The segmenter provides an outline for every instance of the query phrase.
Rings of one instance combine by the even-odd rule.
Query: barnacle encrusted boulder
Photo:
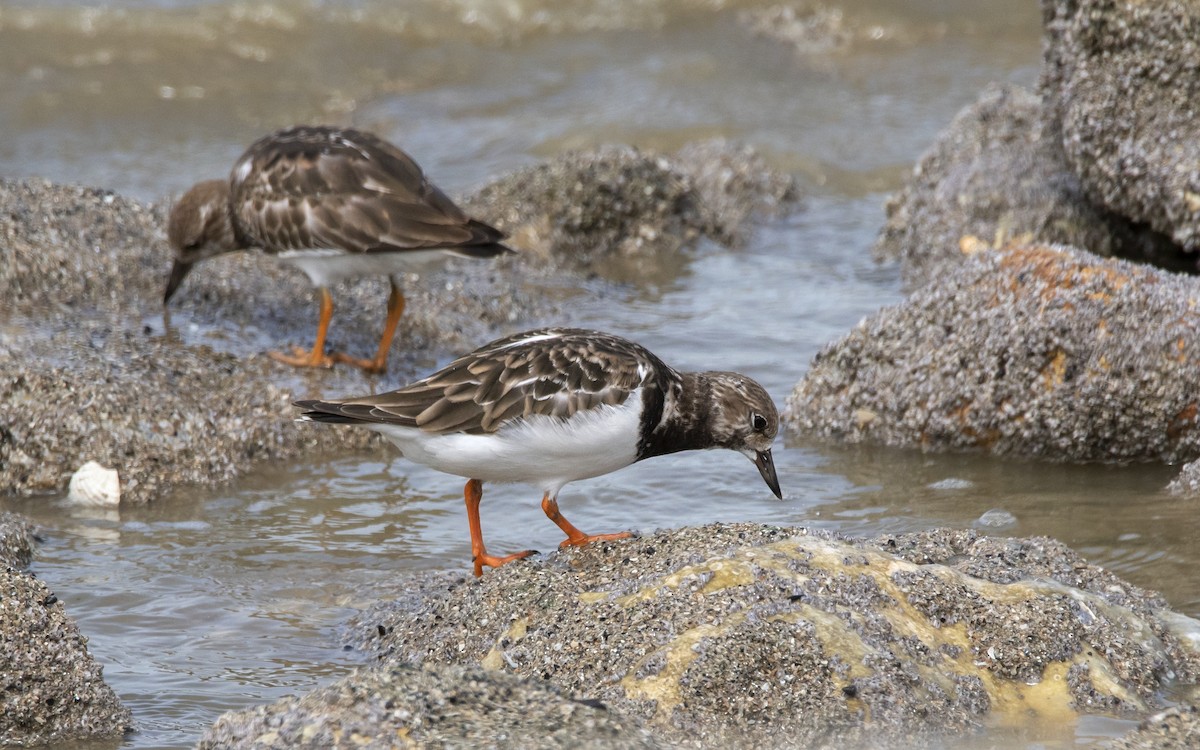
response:
[[[938,281],[919,289],[903,302],[868,317],[843,338],[823,348],[789,398],[785,420],[791,429],[845,440],[934,449],[982,449],[993,453],[1082,461],[1186,461],[1200,456],[1200,396],[1194,387],[1200,362],[1200,294],[1193,279],[1064,247],[1034,245],[980,251]]]
[[[52,591],[30,573],[21,569],[30,562],[33,539],[32,524],[15,514],[4,513],[0,515],[0,603],[0,745],[37,745],[68,741],[119,737],[132,727],[131,713],[102,679],[102,668],[87,650],[87,642]]]
[[[606,146],[586,151],[574,151],[498,179],[465,200],[464,208],[509,232],[514,245],[535,256],[560,260],[570,265],[603,270],[604,262],[613,259],[652,259],[658,255],[676,251],[702,236],[733,246],[744,240],[747,218],[774,211],[796,199],[796,190],[791,177],[771,169],[752,149],[718,140],[690,144],[671,156],[626,146]]]
[[[34,536],[33,525],[25,518],[14,513],[6,512],[0,512],[0,565],[16,568],[23,568],[29,565],[32,559]]]
[[[1041,97],[1019,86],[1008,84],[987,86],[977,101],[962,110],[915,165],[903,188],[887,201],[887,219],[873,248],[877,258],[899,258],[906,283],[917,286],[962,263],[973,250],[986,246],[1001,246],[1015,241],[1070,244],[1100,255],[1150,260],[1164,266],[1179,266],[1181,252],[1168,238],[1133,224],[1090,201],[1068,164],[1055,130],[1046,125]]]
[[[799,191],[793,176],[772,167],[753,147],[719,138],[688,142],[669,157],[679,171],[687,176],[699,198],[704,218],[704,233],[713,240],[730,247],[740,246],[746,241],[753,228],[753,220],[774,215],[793,208],[799,199]]]
[[[226,748],[307,748],[504,747],[537,749],[570,748],[634,749],[659,747],[637,721],[610,713],[601,703],[572,700],[540,680],[523,679],[477,668],[398,665],[358,670],[324,688],[253,709],[223,714],[198,743],[199,750]]]
[[[640,539],[600,544],[500,568],[478,580],[438,574],[407,582],[393,599],[361,613],[351,626],[352,640],[388,665],[409,662],[474,666],[548,681],[571,695],[603,701],[611,710],[640,719],[664,742],[701,746],[817,747],[886,746],[891,740],[973,730],[985,722],[1070,721],[1089,710],[1137,716],[1160,705],[1160,688],[1169,673],[1184,681],[1199,674],[1200,662],[1187,641],[1200,625],[1166,610],[1165,602],[1085,562],[1065,547],[1048,539],[996,540],[968,531],[941,531],[854,541],[806,529],[737,524],[658,532]]]
[[[1149,0],[1123,3],[1116,0],[1043,0],[1046,40],[1041,88],[1049,107],[1048,118],[1061,128],[1061,142],[1068,159],[1087,194],[1112,211],[1171,236],[1176,243],[1190,251],[1200,250],[1200,119],[1197,108],[1197,93],[1200,89],[1200,3],[1195,0]]]

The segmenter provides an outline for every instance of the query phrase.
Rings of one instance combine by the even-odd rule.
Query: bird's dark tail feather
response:
[[[449,249],[453,254],[465,257],[481,259],[485,259],[507,254],[515,253],[514,250],[499,242],[474,245],[460,245]]]
[[[324,412],[308,411],[301,414],[298,418],[299,421],[307,421],[334,424],[361,424],[362,420]]]
[[[293,405],[305,410],[298,416],[298,421],[307,421],[336,424],[349,424],[360,423],[361,420],[324,410],[318,410],[324,405],[322,401],[312,400],[293,401]]]

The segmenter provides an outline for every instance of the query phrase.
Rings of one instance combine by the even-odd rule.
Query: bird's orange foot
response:
[[[335,359],[317,350],[310,350],[299,347],[293,347],[293,356],[279,352],[268,352],[268,356],[274,360],[282,363],[298,367],[314,367],[331,368],[334,363]]]
[[[559,549],[565,549],[569,547],[580,547],[594,542],[603,541],[611,541],[623,539],[633,538],[633,532],[620,532],[607,534],[589,535],[584,534],[569,537],[559,545]]]
[[[474,575],[478,577],[482,576],[483,569],[484,565],[493,568],[497,568],[513,561],[526,558],[532,555],[537,554],[536,550],[525,550],[520,552],[515,553],[505,556],[498,556],[488,555],[486,552],[474,555],[473,559],[474,569]]]
[[[358,367],[368,374],[383,374],[386,370],[387,363],[386,358],[382,359],[371,359],[359,358],[343,353],[336,353],[330,356],[332,362],[349,364]]]

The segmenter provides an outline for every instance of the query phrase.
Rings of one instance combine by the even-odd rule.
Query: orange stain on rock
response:
[[[1014,276],[1010,289],[1014,294],[1019,294],[1027,278],[1037,279],[1045,285],[1041,295],[1043,301],[1051,301],[1060,290],[1069,290],[1082,285],[1091,285],[1098,279],[1105,288],[1085,293],[1088,298],[1096,301],[1107,302],[1112,298],[1112,294],[1132,282],[1145,283],[1157,283],[1157,279],[1145,272],[1118,268],[1115,264],[1098,259],[1096,263],[1085,263],[1071,258],[1063,252],[1050,247],[1037,245],[1026,245],[1006,249],[1001,256],[1000,266]]]

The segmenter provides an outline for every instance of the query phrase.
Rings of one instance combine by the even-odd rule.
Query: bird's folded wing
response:
[[[376,396],[336,402],[336,414],[366,421],[394,423],[436,433],[460,432],[478,434],[494,432],[513,420],[536,415],[564,418],[605,405],[620,405],[645,382],[646,370],[630,344],[617,340],[627,350],[583,336],[574,336],[551,342],[539,341],[515,345],[505,339],[455,361],[437,373],[412,385]]]
[[[355,133],[353,138],[322,129],[296,129],[253,144],[234,168],[234,202],[243,226],[257,227],[272,240],[264,245],[286,249],[322,247],[339,248],[352,253],[387,252],[467,245],[489,245],[503,239],[503,234],[489,225],[469,219],[444,193],[426,179],[420,167],[407,154],[383,140],[365,133]]]

